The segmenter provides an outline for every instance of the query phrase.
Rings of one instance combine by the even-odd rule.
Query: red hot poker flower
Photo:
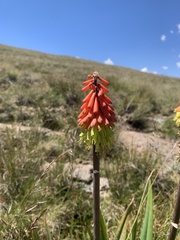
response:
[[[112,134],[113,136],[112,128],[116,119],[114,109],[111,105],[112,103],[111,99],[105,94],[108,93],[108,89],[103,85],[109,85],[108,81],[98,76],[98,72],[94,72],[93,75],[88,75],[88,80],[82,83],[85,85],[81,90],[84,91],[91,90],[88,94],[83,100],[83,104],[81,107],[81,112],[78,117],[78,124],[82,127],[84,132],[82,132],[80,136],[81,136],[80,140],[85,141],[89,148],[91,144],[95,144],[99,150],[101,148],[106,148],[106,146],[110,144],[112,140]]]

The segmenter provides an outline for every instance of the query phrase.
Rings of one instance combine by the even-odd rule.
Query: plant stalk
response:
[[[174,210],[171,226],[168,238],[168,240],[174,240],[176,237],[177,232],[178,228],[179,221],[180,217],[180,178],[179,180],[178,191],[177,193],[175,205]]]
[[[93,143],[93,214],[94,232],[94,240],[100,240],[100,162],[99,155],[96,151],[95,145]]]

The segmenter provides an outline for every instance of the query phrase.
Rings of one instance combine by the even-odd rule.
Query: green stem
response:
[[[94,232],[94,240],[99,240],[100,238],[100,164],[99,155],[96,151],[95,145],[93,143],[93,201],[94,205],[93,212]]]
[[[179,181],[178,191],[177,193],[175,205],[174,210],[172,221],[172,222],[168,238],[168,240],[174,240],[176,238],[176,234],[178,229],[178,227],[180,216],[180,179]]]

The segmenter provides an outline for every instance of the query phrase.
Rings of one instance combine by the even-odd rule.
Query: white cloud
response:
[[[152,73],[153,74],[157,74],[157,71],[150,72],[147,67],[144,67],[139,71],[143,72]]]
[[[113,61],[109,58],[105,60],[104,63],[108,65],[114,65]]]
[[[146,67],[145,67],[140,70],[140,71],[144,72],[148,72],[148,68]]]
[[[74,58],[81,59],[79,58],[81,57],[77,56]]]
[[[162,40],[160,41],[166,41],[166,35],[161,35],[160,39]]]
[[[180,33],[180,22],[178,25],[177,23],[178,33]]]
[[[167,70],[168,68],[168,66],[162,66],[162,69]]]
[[[180,54],[179,53],[178,58],[180,58]]]
[[[175,32],[172,30],[170,30],[170,33],[173,34]]]
[[[176,65],[179,69],[180,67],[180,62],[176,62]]]

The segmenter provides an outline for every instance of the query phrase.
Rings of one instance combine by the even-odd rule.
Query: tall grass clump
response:
[[[0,238],[5,239],[30,239],[37,236],[41,239],[63,239],[67,236],[78,236],[77,238],[82,239],[85,227],[91,217],[89,209],[89,201],[88,197],[73,181],[72,177],[64,175],[64,163],[70,153],[68,149],[64,151],[62,137],[54,137],[48,136],[44,133],[38,133],[37,130],[33,131],[17,132],[15,128],[14,130],[5,130],[1,135],[1,155],[0,159],[1,167],[1,186],[0,191],[1,195],[1,220],[0,225],[1,227]],[[58,142],[61,147],[54,157],[52,157],[48,147],[50,141]],[[85,201],[79,201],[80,196]],[[86,208],[86,214],[83,213]]]

